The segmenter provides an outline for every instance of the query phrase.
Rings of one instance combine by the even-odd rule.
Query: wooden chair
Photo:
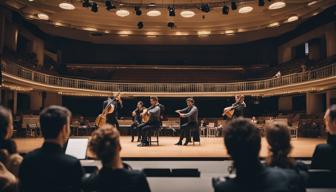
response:
[[[149,138],[149,145],[152,146],[152,143],[156,143],[158,147],[159,145],[159,136],[161,129],[161,127],[158,128],[153,131],[151,131],[148,140]],[[152,137],[156,137],[156,140],[152,140]]]

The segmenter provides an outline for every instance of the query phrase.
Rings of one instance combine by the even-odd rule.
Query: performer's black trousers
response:
[[[141,132],[141,142],[144,143],[148,143],[149,141],[148,142],[148,137],[149,137],[151,132],[155,130],[160,129],[160,122],[159,122],[153,121],[155,122],[150,122],[139,125],[138,129],[139,128]]]
[[[134,139],[135,133],[137,133],[138,139],[140,138],[141,130],[139,127],[141,124],[137,123],[139,122],[134,122],[130,127],[130,128],[129,130],[132,137],[132,142]]]
[[[110,124],[114,126],[120,131],[119,126],[119,125],[118,121],[116,117],[107,117],[106,123]]]
[[[191,130],[197,128],[197,122],[189,122],[182,124],[180,127],[181,131],[180,136],[180,141],[182,141],[185,137],[190,143],[191,139]]]

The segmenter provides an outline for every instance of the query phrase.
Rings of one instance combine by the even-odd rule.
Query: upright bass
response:
[[[107,114],[113,113],[115,108],[115,106],[111,103],[113,102],[111,102],[107,104],[103,110],[101,114],[99,114],[95,121],[95,124],[98,128],[104,126],[102,125],[106,124],[106,118]]]

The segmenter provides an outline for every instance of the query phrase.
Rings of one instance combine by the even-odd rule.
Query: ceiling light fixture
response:
[[[60,22],[55,22],[54,25],[59,27],[64,26],[64,24]]]
[[[68,2],[63,2],[59,4],[59,6],[61,9],[68,10],[74,10],[75,8],[76,7],[72,4]]]
[[[116,15],[120,17],[125,17],[131,14],[130,13],[128,10],[124,9],[120,9],[116,11]]]
[[[83,27],[82,29],[86,31],[90,31],[92,32],[99,31],[95,28],[91,27]]]
[[[241,7],[238,11],[240,14],[244,14],[249,13],[253,10],[253,7],[249,6],[243,6],[245,7]]]
[[[290,17],[287,19],[288,24],[290,22],[292,22],[296,21],[300,18],[299,17],[295,15]]]
[[[186,36],[190,34],[186,32],[179,32],[179,31],[175,33],[175,35],[180,36]]]
[[[233,30],[226,30],[225,33],[227,35],[232,35],[236,32]]]
[[[37,16],[40,20],[49,20],[49,16],[47,14],[43,13],[38,13]]]
[[[312,1],[307,4],[309,6],[310,6],[314,5],[319,1]]]
[[[284,8],[286,5],[286,3],[282,1],[277,1],[269,5],[268,9],[273,10]]]
[[[207,36],[211,34],[211,31],[203,30],[202,31],[198,31],[197,34],[200,36]]]
[[[162,13],[158,10],[154,9],[152,10],[151,10],[147,12],[147,16],[154,17],[160,16],[161,14]]]
[[[180,15],[185,18],[190,18],[194,16],[195,16],[195,12],[190,10],[184,10],[180,12]]]
[[[280,26],[279,22],[276,22],[269,24],[268,27],[276,27]]]
[[[121,35],[131,35],[132,33],[132,31],[126,30],[122,31],[119,31],[118,34]]]

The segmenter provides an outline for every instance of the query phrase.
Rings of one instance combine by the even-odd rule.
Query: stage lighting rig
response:
[[[170,16],[172,17],[175,16],[175,10],[174,6],[168,6],[169,17]]]
[[[108,1],[105,1],[105,5],[107,10],[109,11],[113,9],[116,9],[116,6],[113,4],[112,3],[110,0],[106,0]]]
[[[201,11],[206,12],[206,13],[210,12],[210,8],[209,4],[202,4],[201,7]]]
[[[91,11],[96,13],[97,11],[98,13],[98,4],[94,2],[93,2],[91,7]]]
[[[224,5],[222,9],[222,14],[224,15],[228,15],[229,13],[230,8],[226,5]]]
[[[138,29],[143,29],[144,25],[145,24],[141,21],[137,23],[137,25]]]
[[[167,26],[171,29],[175,28],[175,23],[173,22],[168,22]]]
[[[87,8],[92,6],[92,4],[88,1],[90,0],[84,0],[82,4],[83,7]]]
[[[135,12],[137,16],[143,15],[142,14],[142,12],[140,7],[138,6],[137,6],[133,9],[135,9]]]
[[[232,0],[231,3],[231,8],[232,10],[236,10],[237,9],[237,5],[236,0]]]

